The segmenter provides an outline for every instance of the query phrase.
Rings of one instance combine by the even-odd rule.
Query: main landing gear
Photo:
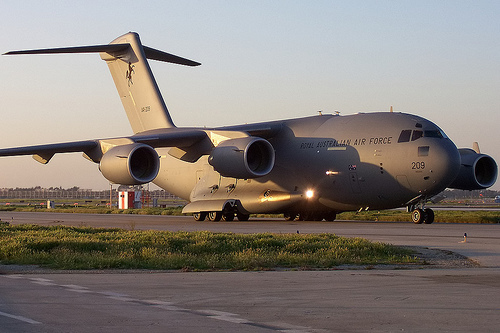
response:
[[[430,224],[434,222],[434,213],[432,209],[428,208],[415,208],[411,213],[411,217],[412,221],[416,224],[420,224],[424,223],[426,224]]]
[[[231,211],[223,212],[218,211],[216,212],[201,212],[195,213],[194,212],[193,217],[195,221],[203,221],[208,218],[208,220],[212,222],[225,221],[233,221],[235,217],[240,221],[248,221],[249,219],[249,214],[245,214],[238,212]]]
[[[284,217],[286,221],[322,221],[324,220],[328,222],[333,222],[336,218],[336,211],[322,212],[307,211],[293,212],[284,212]]]

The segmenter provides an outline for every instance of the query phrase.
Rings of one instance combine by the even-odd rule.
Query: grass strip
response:
[[[201,271],[224,270],[260,270],[282,268],[295,269],[326,269],[341,265],[370,265],[414,263],[418,261],[409,250],[377,242],[371,242],[362,238],[349,238],[337,236],[333,234],[240,234],[207,232],[131,231],[122,229],[58,226],[21,225],[13,226],[0,224],[0,262],[4,264],[32,264],[55,269],[140,269]]]

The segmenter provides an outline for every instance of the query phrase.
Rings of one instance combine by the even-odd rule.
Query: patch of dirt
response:
[[[421,268],[469,268],[480,267],[479,263],[467,257],[457,253],[451,251],[439,249],[435,249],[424,247],[410,246],[406,246],[403,248],[407,248],[415,252],[415,256],[422,261],[420,264],[416,264]]]

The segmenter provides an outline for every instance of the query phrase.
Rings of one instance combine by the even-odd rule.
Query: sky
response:
[[[500,122],[500,1],[453,1],[302,1],[284,0],[262,1],[126,1],[41,1],[3,0],[0,6],[0,52],[25,49],[104,44],[129,31],[140,33],[142,44],[200,62],[203,66],[189,67],[150,61],[151,67],[176,126],[220,126],[301,117],[338,111],[343,115],[365,112],[395,110],[419,115],[436,123],[460,147],[471,147],[474,141],[478,141],[482,152],[490,155],[500,164],[499,126]],[[131,129],[106,65],[97,54],[77,54],[73,55],[0,56],[0,147],[9,147],[132,135]],[[29,157],[0,158],[0,187],[78,187],[88,189],[108,189],[110,184],[100,173],[96,165],[77,154],[57,154],[47,165],[41,165]],[[500,190],[499,181],[491,189]]]

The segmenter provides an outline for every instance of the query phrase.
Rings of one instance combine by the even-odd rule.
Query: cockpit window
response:
[[[426,131],[418,130],[402,130],[399,137],[398,142],[399,143],[405,142],[414,141],[419,139],[423,137],[436,138],[447,138],[445,134],[439,129],[436,129],[432,130],[424,130]]]
[[[422,137],[424,133],[423,132],[423,131],[418,130],[414,130],[411,138],[411,141],[414,141]]]
[[[424,132],[424,136],[427,137],[439,138],[443,138],[443,137],[442,133],[438,130],[427,130],[425,131]]]
[[[404,142],[408,142],[410,141],[411,133],[413,131],[409,130],[403,130],[400,135],[398,141],[398,143]]]

